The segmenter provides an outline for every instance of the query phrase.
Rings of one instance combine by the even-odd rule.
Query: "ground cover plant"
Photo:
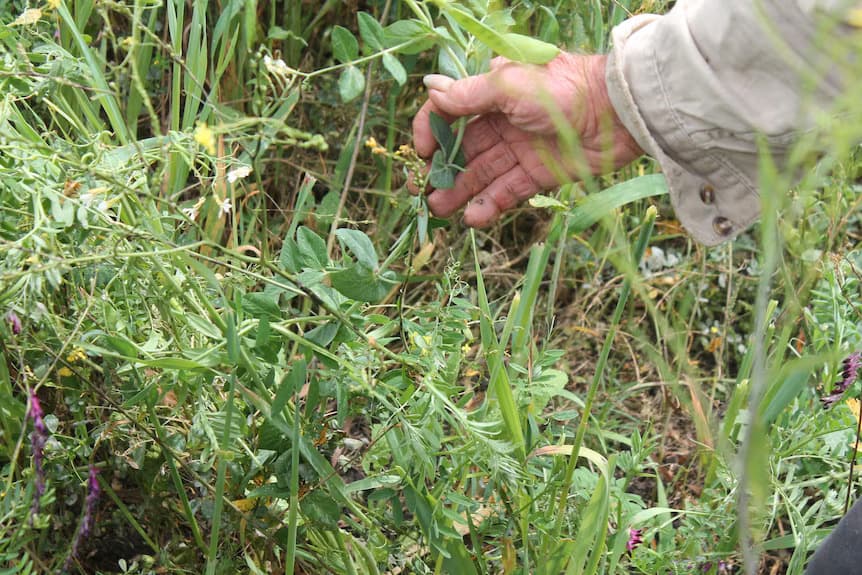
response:
[[[606,52],[610,28],[633,13],[666,11],[666,2],[441,1],[284,2],[145,0],[0,2],[0,573],[802,573],[806,558],[855,497],[860,326],[859,124],[829,121],[802,141],[788,169],[778,170],[764,157],[762,224],[730,244],[709,250],[692,242],[673,218],[662,177],[647,158],[611,176],[574,183],[512,212],[491,230],[469,231],[458,222],[435,219],[405,185],[419,161],[410,147],[409,122],[424,97],[420,77],[434,71],[458,77],[483,71],[494,54],[540,63],[564,49]],[[441,146],[429,176],[442,185],[460,170],[458,130],[438,121],[434,131]],[[848,96],[844,112],[858,116],[860,103]],[[808,175],[797,185],[788,175],[799,167]]]

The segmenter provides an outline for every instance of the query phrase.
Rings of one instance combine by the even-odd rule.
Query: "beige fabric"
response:
[[[781,165],[801,131],[811,128],[817,111],[825,108],[841,91],[841,79],[834,62],[815,48],[815,13],[825,9],[843,13],[836,0],[680,0],[666,16],[637,15],[612,30],[613,49],[608,60],[607,81],[609,96],[619,117],[642,147],[659,162],[665,174],[677,216],[694,238],[711,246],[736,236],[757,219],[761,206],[757,187],[758,137],[764,136],[776,161]]]

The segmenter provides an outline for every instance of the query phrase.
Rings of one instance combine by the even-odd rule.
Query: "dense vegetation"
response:
[[[348,2],[163,0],[50,0],[44,5],[0,1],[0,573],[21,573],[712,573],[740,573],[747,558],[759,573],[802,573],[805,560],[853,498],[858,401],[841,399],[825,410],[819,398],[841,381],[844,360],[860,346],[859,162],[854,153],[860,125],[829,125],[827,152],[798,187],[764,160],[765,219],[733,243],[708,250],[686,237],[669,206],[662,177],[647,158],[608,177],[568,185],[509,214],[491,230],[475,231],[429,216],[423,200],[407,193],[411,118],[424,98],[420,77],[435,70],[455,76],[482,71],[494,52],[508,53],[513,31],[579,52],[606,52],[610,28],[634,12],[667,10],[664,1],[464,1],[463,6],[414,0]],[[546,46],[527,44],[522,56],[541,55]]]

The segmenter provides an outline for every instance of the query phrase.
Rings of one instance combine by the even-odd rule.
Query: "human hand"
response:
[[[451,123],[460,117],[477,116],[466,125],[462,145],[467,169],[458,174],[453,189],[430,190],[427,202],[433,214],[446,218],[465,205],[464,223],[472,227],[484,227],[494,222],[502,212],[541,191],[555,187],[584,173],[598,174],[623,166],[644,153],[616,116],[607,94],[605,79],[606,56],[584,56],[562,53],[547,65],[535,66],[515,63],[501,58],[493,59],[489,73],[458,80],[439,75],[425,76],[429,98],[413,120],[414,147],[421,157],[430,159],[437,145],[430,128],[429,115],[432,111]],[[562,139],[551,114],[556,114],[576,132],[582,153],[581,166],[572,156],[564,157]]]

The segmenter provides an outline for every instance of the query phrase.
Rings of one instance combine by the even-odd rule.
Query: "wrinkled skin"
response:
[[[430,129],[429,114],[433,111],[451,123],[462,117],[473,117],[466,126],[462,146],[467,163],[465,172],[458,174],[453,189],[427,190],[429,207],[436,216],[448,217],[466,205],[463,218],[465,225],[484,228],[497,220],[501,213],[541,191],[575,180],[586,171],[592,174],[604,173],[629,163],[644,153],[617,117],[608,98],[605,82],[605,56],[584,56],[562,53],[547,65],[537,66],[519,64],[500,58],[494,60],[488,73],[456,81],[440,75],[427,76],[428,98],[413,120],[414,147],[421,158],[431,158],[437,146]],[[580,143],[580,154],[562,154],[565,148],[552,115],[573,128]]]

